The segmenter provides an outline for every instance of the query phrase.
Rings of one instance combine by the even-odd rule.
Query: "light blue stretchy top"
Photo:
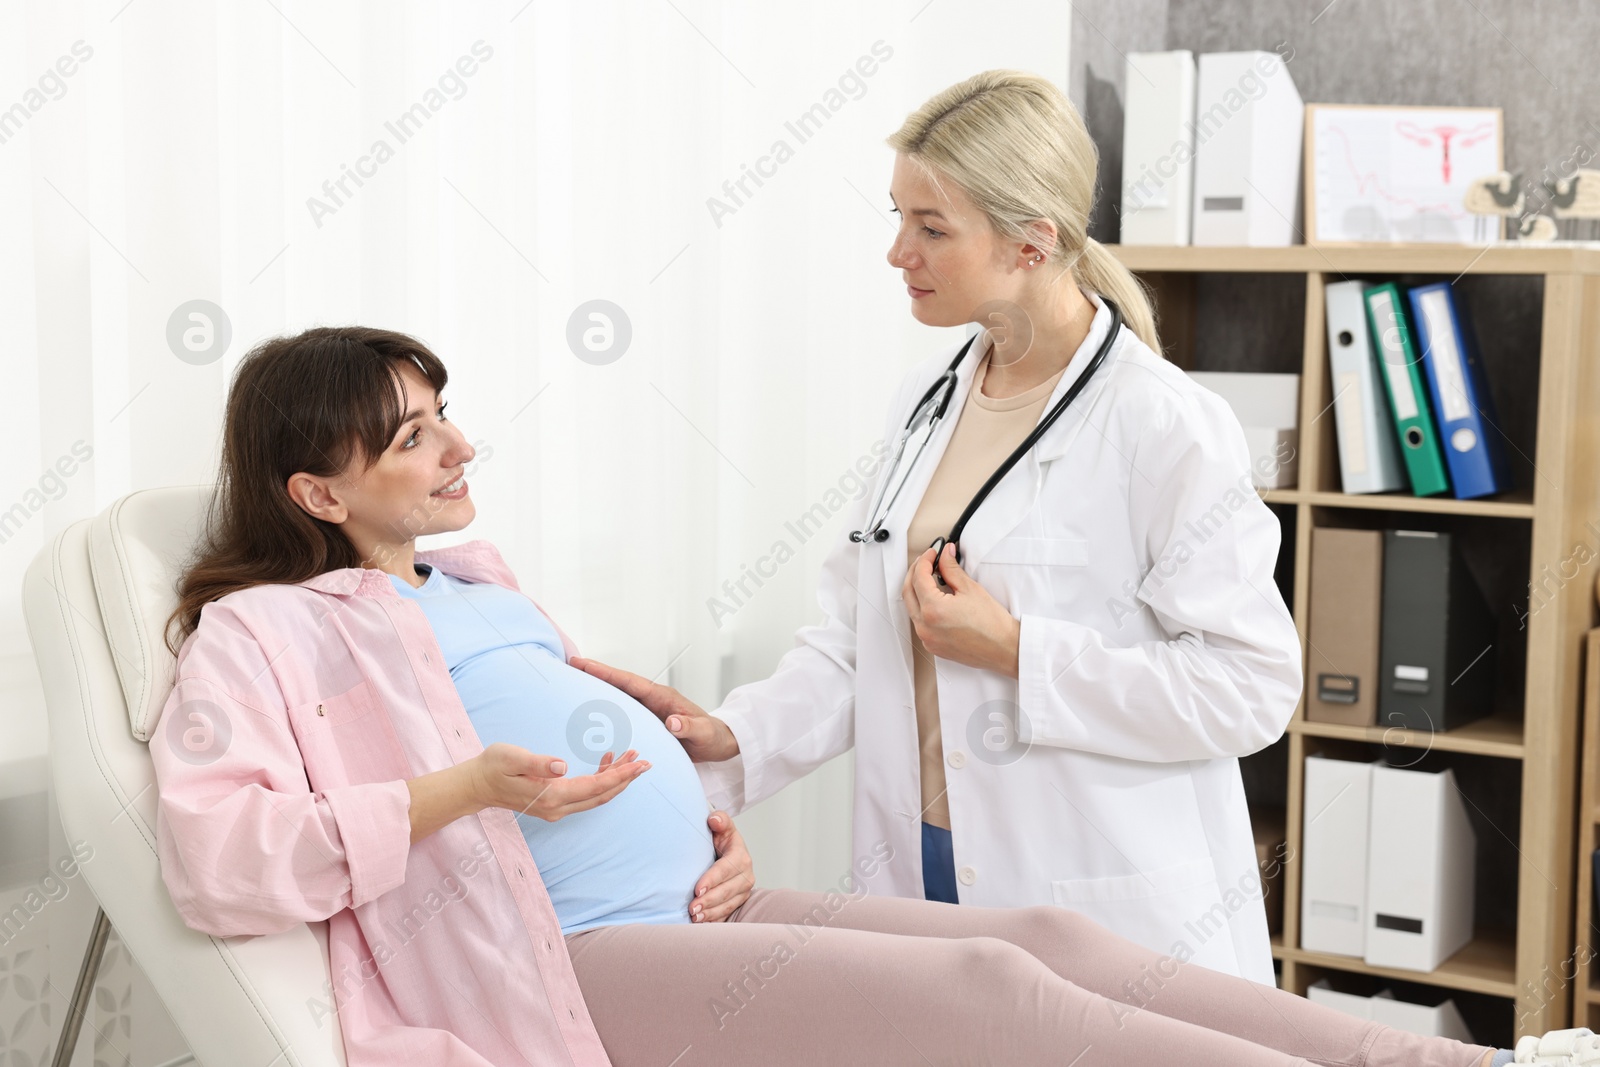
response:
[[[551,623],[525,595],[495,584],[466,582],[422,563],[416,569],[427,577],[420,589],[390,575],[399,594],[418,601],[430,623],[466,711],[483,745],[506,742],[567,761],[566,777],[593,773],[606,750],[619,757],[631,746],[652,766],[609,801],[551,822],[515,812],[564,934],[621,923],[688,923],[694,884],[716,859],[706,818],[710,811],[700,779],[682,745],[648,709],[618,689],[566,663],[562,641]]]

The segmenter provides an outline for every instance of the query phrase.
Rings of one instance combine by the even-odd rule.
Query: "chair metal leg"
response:
[[[52,1061],[52,1067],[69,1067],[86,1013],[90,995],[100,967],[111,925],[103,909],[97,908],[96,918],[69,1007],[62,1034]]]

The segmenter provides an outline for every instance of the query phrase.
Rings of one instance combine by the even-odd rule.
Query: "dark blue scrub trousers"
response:
[[[952,848],[952,835],[950,831],[923,821],[922,826],[922,856],[925,899],[955,904],[958,900]]]

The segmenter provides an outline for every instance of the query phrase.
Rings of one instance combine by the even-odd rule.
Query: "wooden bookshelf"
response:
[[[1580,821],[1575,861],[1577,873],[1575,948],[1567,974],[1572,974],[1574,1024],[1593,1027],[1600,1022],[1600,972],[1593,954],[1600,950],[1600,915],[1595,914],[1591,855],[1600,844],[1600,754],[1595,751],[1596,740],[1600,738],[1600,628],[1588,632],[1584,642],[1586,665],[1582,735]]]
[[[1363,727],[1308,721],[1298,717],[1290,723],[1290,732],[1308,736],[1347,740],[1405,748],[1458,752],[1522,760],[1524,724],[1521,719],[1501,711],[1489,717],[1448,732],[1431,732],[1384,726]]]
[[[1395,493],[1359,495],[1325,491],[1318,492],[1293,490],[1263,490],[1260,495],[1270,503],[1300,504],[1423,513],[1458,514],[1513,518],[1533,518],[1534,511],[1531,493],[1525,490],[1509,492],[1490,499],[1459,500],[1443,496],[1422,498]]]
[[[1233,273],[1322,273],[1350,275],[1393,273],[1455,275],[1469,271],[1475,274],[1600,274],[1600,242],[1569,242],[1539,246],[1510,243],[1483,245],[1425,244],[1421,245],[1321,246],[1298,245],[1278,248],[1210,247],[1108,246],[1128,268],[1138,273],[1171,271]]]
[[[1274,957],[1281,960],[1290,960],[1303,967],[1342,971],[1510,998],[1515,995],[1515,940],[1506,931],[1489,930],[1482,933],[1433,972],[1419,972],[1367,965],[1362,959],[1286,948],[1280,943],[1273,944]]]
[[[1539,246],[1381,245],[1358,247],[1219,248],[1107,247],[1152,290],[1167,358],[1186,368],[1207,368],[1203,339],[1196,336],[1200,275],[1279,275],[1272,292],[1284,293],[1283,274],[1303,276],[1304,318],[1300,338],[1299,486],[1260,493],[1267,502],[1294,517],[1282,549],[1293,557],[1292,605],[1303,647],[1308,638],[1312,527],[1341,521],[1380,526],[1391,511],[1396,523],[1507,523],[1495,536],[1514,539],[1527,552],[1529,584],[1565,565],[1560,586],[1524,619],[1525,669],[1519,704],[1453,731],[1430,734],[1306,721],[1304,693],[1289,727],[1283,929],[1272,944],[1283,987],[1301,994],[1321,973],[1345,972],[1507,998],[1515,1036],[1600,1021],[1600,959],[1573,975],[1573,961],[1588,956],[1589,908],[1588,852],[1600,845],[1600,758],[1585,750],[1582,799],[1579,795],[1579,733],[1584,705],[1584,652],[1600,657],[1594,589],[1600,565],[1600,506],[1600,243]],[[1527,458],[1538,472],[1505,494],[1478,500],[1388,494],[1352,495],[1341,492],[1333,418],[1320,418],[1332,401],[1323,300],[1324,285],[1350,277],[1380,281],[1400,274],[1409,282],[1493,275],[1542,276],[1542,306],[1538,312],[1536,424]],[[1514,831],[1515,929],[1479,929],[1473,941],[1431,973],[1373,968],[1360,959],[1312,952],[1299,948],[1300,866],[1304,758],[1323,749],[1360,743],[1518,762],[1520,817]],[[1591,670],[1588,681],[1588,737],[1600,737],[1600,683]],[[1577,564],[1573,551],[1581,544],[1597,549]]]

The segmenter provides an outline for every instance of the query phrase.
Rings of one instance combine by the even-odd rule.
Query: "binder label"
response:
[[[1419,919],[1378,913],[1374,915],[1374,923],[1377,928],[1415,934],[1422,934],[1424,930],[1423,920]]]
[[[1368,468],[1360,376],[1354,370],[1339,373],[1336,397],[1349,391],[1350,397],[1348,402],[1336,407],[1336,413],[1341,425],[1340,441],[1345,475],[1350,476],[1364,474]]]
[[[1395,417],[1400,420],[1415,419],[1419,414],[1403,347],[1400,341],[1399,325],[1391,297],[1387,290],[1370,293],[1369,304],[1379,325],[1379,338],[1383,365],[1389,382],[1395,410]]]
[[[1317,900],[1309,901],[1309,910],[1313,916],[1349,922],[1359,921],[1360,915],[1358,906]]]
[[[1441,400],[1443,420],[1451,422],[1468,418],[1470,411],[1466,389],[1462,355],[1456,342],[1456,333],[1444,291],[1436,289],[1422,293],[1421,304],[1428,323],[1428,341]]]

